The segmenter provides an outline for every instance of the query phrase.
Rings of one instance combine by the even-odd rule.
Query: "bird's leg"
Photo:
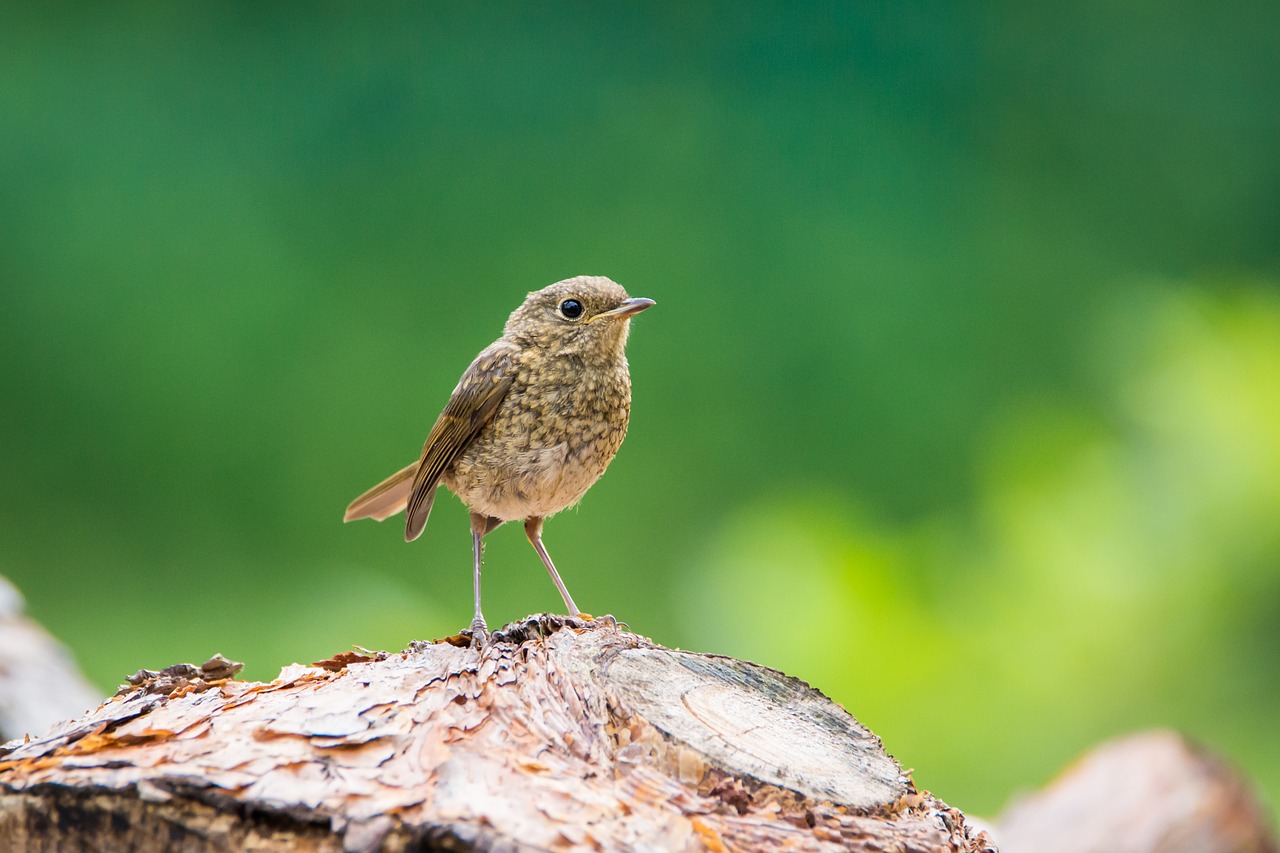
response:
[[[474,567],[474,603],[475,609],[473,618],[470,628],[473,645],[481,645],[488,636],[487,626],[482,613],[481,602],[481,573],[483,550],[483,537],[491,529],[490,525],[491,519],[476,513],[471,513],[471,527],[473,539]]]
[[[544,519],[540,517],[531,517],[525,520],[525,531],[528,538],[549,572],[568,610],[568,615],[572,617],[578,616],[579,612],[543,544],[541,534]]]

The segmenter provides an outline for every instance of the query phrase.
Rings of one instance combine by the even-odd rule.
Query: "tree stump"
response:
[[[498,632],[482,651],[467,647],[460,639],[416,644],[402,653],[342,654],[308,667],[294,664],[269,684],[233,680],[226,661],[137,675],[131,687],[81,718],[58,725],[42,737],[0,746],[0,849],[76,851],[120,849],[369,851],[376,850],[759,850],[994,851],[985,835],[972,829],[962,814],[917,789],[875,736],[819,691],[773,670],[733,659],[666,649],[608,622],[533,615]]]

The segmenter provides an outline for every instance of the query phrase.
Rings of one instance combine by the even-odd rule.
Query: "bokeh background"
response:
[[[392,649],[459,630],[470,617],[469,533],[462,505],[442,499],[422,540],[405,546],[398,523],[341,525],[347,501],[412,458],[460,373],[528,291],[573,274],[606,274],[659,305],[632,323],[632,432],[611,470],[579,506],[548,524],[548,543],[579,603],[669,645],[747,657],[809,680],[874,728],[922,784],[959,807],[988,815],[1101,739],[1142,727],[1175,725],[1233,758],[1257,780],[1274,809],[1280,787],[1280,4],[1086,1],[1052,9],[1006,0],[985,4],[142,4],[132,9],[9,4],[0,29],[0,566],[105,691],[131,671],[225,652],[256,678],[357,645]],[[490,536],[485,594],[491,624],[561,604],[516,525]]]

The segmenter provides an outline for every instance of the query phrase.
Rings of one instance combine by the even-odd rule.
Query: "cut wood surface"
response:
[[[499,631],[482,651],[452,640],[419,644],[402,653],[344,653],[314,666],[289,666],[270,684],[234,681],[228,661],[137,675],[126,691],[85,716],[60,724],[41,737],[0,746],[0,849],[77,851],[107,849],[272,850],[532,849],[994,851],[962,814],[916,788],[878,739],[839,706],[795,678],[740,660],[665,649],[604,619],[588,622],[537,615]]]

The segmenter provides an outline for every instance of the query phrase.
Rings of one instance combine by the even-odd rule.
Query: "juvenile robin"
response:
[[[426,439],[420,458],[355,499],[346,510],[344,521],[370,517],[380,521],[406,511],[405,541],[415,540],[425,527],[439,484],[454,492],[469,509],[473,543],[475,613],[470,627],[475,642],[488,634],[481,608],[480,578],[484,536],[507,521],[523,520],[527,537],[550,574],[571,616],[579,612],[542,542],[543,520],[578,502],[604,472],[623,441],[629,421],[631,387],[625,348],[631,317],[654,304],[653,300],[629,297],[622,287],[605,277],[581,276],[561,281],[533,293],[510,316],[499,339],[481,351],[463,375]]]

